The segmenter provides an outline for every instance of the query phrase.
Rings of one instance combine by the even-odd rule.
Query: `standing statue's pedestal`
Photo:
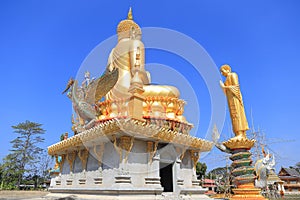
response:
[[[250,200],[254,200],[265,199],[261,194],[261,189],[255,188],[254,183],[255,178],[253,165],[251,166],[252,161],[251,158],[251,154],[249,151],[253,146],[256,140],[249,140],[248,138],[238,137],[234,137],[227,141],[223,142],[226,147],[232,151],[232,156],[229,158],[234,162],[231,164],[232,168],[233,182],[237,187],[233,190],[234,195],[229,199],[238,200],[243,200],[245,199]]]

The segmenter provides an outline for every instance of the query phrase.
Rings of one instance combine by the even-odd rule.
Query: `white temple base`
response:
[[[173,144],[158,144],[156,153],[152,155],[147,150],[148,141],[135,139],[127,158],[125,158],[126,152],[123,150],[120,158],[120,151],[116,151],[115,145],[111,142],[106,142],[103,151],[103,156],[100,167],[92,146],[85,144],[88,151],[86,159],[86,169],[83,169],[83,165],[78,152],[72,162],[66,158],[62,165],[61,173],[52,177],[49,190],[51,193],[47,198],[57,199],[61,198],[72,199],[125,199],[131,200],[135,199],[142,200],[153,199],[157,200],[196,199],[209,199],[204,193],[207,189],[203,189],[200,185],[200,181],[196,179],[196,175],[190,151],[187,150],[182,158],[177,146]]]

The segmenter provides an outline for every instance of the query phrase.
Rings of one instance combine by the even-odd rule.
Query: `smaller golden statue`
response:
[[[233,131],[234,132],[236,137],[246,138],[246,131],[249,130],[248,124],[245,113],[244,108],[242,97],[238,80],[238,76],[235,72],[231,72],[231,67],[228,65],[222,65],[220,69],[221,74],[226,77],[226,79],[224,83],[220,80],[220,85],[224,91],[225,94],[227,98],[231,119]]]
[[[221,74],[227,78],[224,82],[220,81],[220,85],[224,91],[227,98],[229,108],[233,131],[236,136],[216,146],[221,150],[233,154],[230,158],[233,162],[231,166],[232,170],[231,173],[233,176],[232,182],[235,184],[236,188],[232,189],[234,195],[229,199],[234,200],[242,200],[246,199],[253,200],[266,199],[261,195],[261,191],[259,188],[255,188],[254,183],[255,176],[253,173],[254,169],[251,165],[251,154],[249,151],[253,146],[255,142],[254,138],[250,140],[246,137],[246,131],[249,130],[248,124],[245,113],[242,97],[238,80],[238,75],[231,71],[230,65],[223,65],[220,69]],[[241,171],[241,166],[243,168]]]

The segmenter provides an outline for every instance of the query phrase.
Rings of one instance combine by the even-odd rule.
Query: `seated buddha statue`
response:
[[[146,71],[144,67],[145,63],[145,50],[143,42],[141,40],[141,36],[142,34],[141,29],[138,24],[134,22],[132,15],[131,9],[130,8],[127,19],[123,20],[118,24],[117,29],[118,41],[117,45],[113,48],[109,56],[108,63],[108,67],[111,72],[115,68],[119,68],[119,75],[117,83],[115,85],[106,96],[106,99],[111,100],[125,99],[130,97],[131,95],[128,91],[130,86],[130,82],[134,75],[132,71],[135,65],[137,53],[139,54],[140,68],[139,78],[143,83],[143,87],[144,91],[143,96],[159,96],[175,98],[179,98],[180,93],[179,93],[178,89],[172,86],[160,85],[151,85],[150,73]]]
[[[186,121],[183,115],[183,107],[182,100],[178,100],[180,95],[179,90],[174,86],[151,84],[150,73],[145,70],[145,48],[141,38],[142,34],[141,29],[138,24],[134,22],[130,8],[127,19],[121,21],[117,27],[118,43],[112,50],[108,58],[107,71],[113,71],[114,69],[118,69],[118,80],[111,90],[106,94],[105,99],[111,101],[115,101],[129,99],[132,95],[129,91],[132,79],[134,79],[137,60],[138,60],[138,65],[139,71],[138,75],[143,87],[144,92],[142,94],[146,99],[143,104],[144,116],[174,119],[185,123]],[[112,116],[117,115],[116,106],[112,106]],[[151,104],[151,108],[149,111],[149,104]]]

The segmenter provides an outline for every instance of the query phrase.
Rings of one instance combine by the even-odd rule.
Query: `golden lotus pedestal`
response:
[[[251,158],[251,154],[249,151],[253,146],[256,140],[249,140],[248,138],[240,137],[234,137],[227,141],[223,142],[224,145],[232,151],[232,156],[229,158],[234,162],[230,165],[232,166],[233,183],[238,187],[233,190],[233,194],[230,199],[235,200],[242,200],[246,199],[249,200],[253,200],[266,199],[261,195],[261,191],[259,188],[255,188],[254,183],[255,178],[254,173],[254,169],[251,165],[252,161]]]

